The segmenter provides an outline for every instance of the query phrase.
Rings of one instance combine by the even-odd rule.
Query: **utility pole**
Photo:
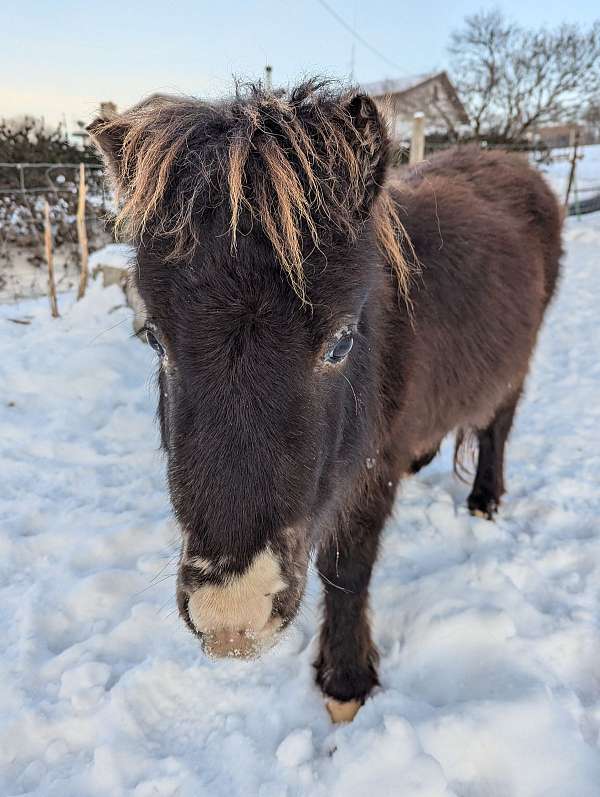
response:
[[[268,93],[272,92],[272,65],[265,65],[265,88]]]
[[[354,83],[355,73],[355,64],[356,54],[355,41],[353,37],[351,46],[350,67],[350,72],[349,79],[350,83]],[[357,0],[355,0],[354,4],[353,13],[353,30],[357,30]]]

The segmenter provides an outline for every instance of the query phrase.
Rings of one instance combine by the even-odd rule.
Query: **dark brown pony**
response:
[[[310,552],[315,548],[326,599],[316,674],[335,718],[350,717],[377,682],[377,657],[367,618],[368,589],[382,528],[390,512],[399,480],[430,461],[447,433],[476,436],[479,448],[477,471],[467,506],[491,519],[503,495],[503,451],[545,309],[554,291],[559,266],[561,218],[556,200],[540,176],[520,158],[465,149],[448,152],[395,179],[388,168],[389,138],[371,99],[312,80],[281,96],[251,86],[222,104],[157,96],[114,118],[96,121],[91,127],[122,200],[119,222],[138,247],[134,278],[148,310],[147,337],[159,356],[159,416],[173,506],[183,534],[177,594],[181,616],[213,655],[256,655],[294,619],[303,595]]]

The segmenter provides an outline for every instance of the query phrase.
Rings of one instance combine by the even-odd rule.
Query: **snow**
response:
[[[587,199],[600,191],[600,144],[581,147],[580,151],[581,159],[577,161],[575,181],[572,188],[571,201],[574,201],[577,197],[581,200]],[[545,165],[538,164],[538,166],[560,198],[565,198],[571,166],[572,148],[552,149],[553,162]]]
[[[282,741],[277,750],[276,755],[279,762],[285,766],[290,767],[296,767],[312,758],[313,753],[312,732],[309,728],[294,731]]]
[[[89,268],[92,273],[99,268],[105,266],[116,268],[126,268],[135,256],[135,252],[132,247],[126,244],[119,244],[113,243],[105,246],[93,253],[89,259]]]
[[[598,326],[600,215],[568,220],[566,269],[558,299],[552,307],[508,450],[508,496],[495,524],[468,515],[464,506],[468,487],[452,478],[450,444],[433,464],[403,486],[387,530],[372,589],[374,632],[381,654],[381,686],[349,725],[333,727],[312,678],[319,614],[318,586],[313,576],[302,614],[283,642],[259,662],[207,661],[175,612],[174,578],[179,536],[170,515],[154,413],[152,351],[131,336],[131,315],[118,288],[93,285],[82,303],[61,294],[61,319],[51,320],[45,299],[0,306],[0,473],[0,634],[4,649],[0,665],[0,794],[52,797],[135,796],[379,797],[597,797],[600,792],[600,534],[600,335]]]

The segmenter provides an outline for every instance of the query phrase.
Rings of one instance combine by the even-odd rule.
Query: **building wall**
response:
[[[405,141],[410,139],[413,117],[416,112],[422,112],[426,116],[426,133],[445,132],[449,129],[448,119],[455,128],[461,128],[463,124],[447,93],[443,80],[437,79],[402,94],[375,98],[376,103],[388,121],[390,134],[393,139],[399,141]]]

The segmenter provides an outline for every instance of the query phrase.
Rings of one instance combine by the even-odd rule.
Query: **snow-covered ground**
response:
[[[311,676],[318,622],[318,588],[313,578],[302,616],[282,644],[260,662],[207,661],[175,613],[173,574],[178,550],[177,531],[170,517],[154,415],[152,351],[131,337],[131,317],[118,288],[93,288],[79,305],[67,294],[60,296],[62,319],[51,321],[44,299],[0,307],[0,640],[0,794],[64,797],[174,796],[347,797],[599,797],[600,783],[600,215],[567,223],[568,254],[562,287],[548,319],[508,451],[508,495],[496,524],[470,517],[464,507],[468,487],[452,478],[450,449],[401,490],[373,582],[374,629],[381,655],[381,686],[349,726],[332,726]]]
[[[580,158],[577,162],[574,182],[570,199],[571,203],[577,198],[581,201],[589,198],[596,193],[600,192],[600,144],[583,146],[580,150]],[[546,177],[559,197],[564,201],[571,167],[572,148],[554,149],[552,153],[554,159],[551,164],[539,165],[539,169]]]

